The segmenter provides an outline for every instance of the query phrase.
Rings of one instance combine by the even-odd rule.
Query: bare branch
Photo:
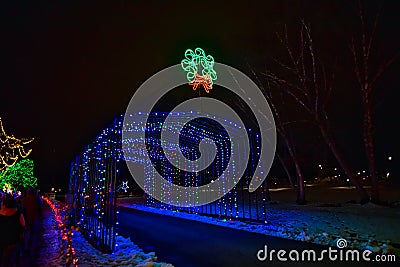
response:
[[[359,7],[359,16],[361,24],[361,40],[362,58],[362,62],[363,74],[364,82],[362,83],[363,87],[363,91],[368,89],[369,71],[369,64],[368,66],[369,60],[369,55],[367,51],[367,42],[365,20],[363,10],[361,3],[361,1],[360,0],[358,1]]]
[[[376,15],[374,20],[374,24],[372,30],[371,35],[369,39],[367,50],[367,54],[369,58],[371,50],[373,40],[374,40],[376,34],[377,28],[378,23],[381,12],[382,10],[383,4],[382,2]]]
[[[300,59],[301,64],[302,72],[303,79],[300,82],[302,83],[303,87],[306,87],[306,71],[305,64],[304,47],[304,38],[303,34],[304,30],[303,24],[301,24],[300,37]]]
[[[362,81],[360,68],[359,67],[357,53],[355,48],[354,39],[355,38],[352,38],[350,46],[350,50],[353,56],[354,68],[354,69],[356,76],[357,80],[361,86],[362,82],[363,83]]]
[[[306,25],[304,21],[302,21],[302,25],[303,25],[306,31],[308,44],[308,48],[311,59],[312,67],[312,80],[314,88],[315,97],[314,101],[314,105],[315,113],[318,113],[319,105],[319,91],[318,84],[316,76],[317,75],[316,70],[315,58],[313,45],[313,41],[309,27]]]
[[[337,59],[335,59],[332,69],[330,79],[325,88],[324,88],[326,92],[325,95],[324,99],[322,103],[322,109],[325,110],[329,100],[330,100],[331,94],[333,90],[333,86],[335,79],[335,72],[337,63]]]
[[[371,80],[370,85],[371,88],[373,88],[373,86],[382,75],[387,68],[399,57],[400,57],[400,51],[397,51],[395,54],[383,63],[380,65],[377,71]]]
[[[300,87],[296,85],[291,83],[284,79],[277,76],[273,73],[268,71],[262,74],[265,75],[268,80],[280,88],[287,88],[286,92],[290,95],[308,111],[306,112],[312,113],[312,112],[309,106],[296,94],[292,91],[295,89],[300,92],[304,92],[303,97],[307,98],[308,100],[308,96],[307,93],[303,91]]]
[[[293,66],[294,67],[288,67],[286,64],[280,63],[280,65],[291,71],[297,78],[300,82],[300,83],[305,84],[305,76],[300,74],[299,67],[299,59],[296,60],[292,49],[291,48],[289,44],[289,41],[287,33],[287,28],[285,24],[284,33],[285,39],[281,39],[283,38],[277,33],[276,34],[281,43],[284,47],[286,51],[289,56],[290,61]]]
[[[296,73],[296,71],[291,67],[279,60],[275,58],[271,59],[278,65],[283,68],[293,73]]]

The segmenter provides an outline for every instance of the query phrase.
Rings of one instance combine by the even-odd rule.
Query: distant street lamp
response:
[[[386,175],[386,178],[389,179],[389,173],[390,175],[389,171],[392,171],[391,165],[393,165],[391,163],[387,165],[390,165],[388,167],[388,171]],[[392,161],[392,156],[389,156],[388,159],[388,161]]]

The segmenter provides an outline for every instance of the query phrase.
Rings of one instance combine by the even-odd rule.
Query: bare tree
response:
[[[272,95],[273,93],[267,81],[266,87],[261,81],[258,76],[253,69],[251,69],[254,77],[255,77],[259,87],[263,92],[267,99],[274,116],[276,123],[276,129],[278,133],[281,137],[294,165],[296,173],[297,183],[296,189],[297,191],[297,196],[296,203],[302,205],[307,203],[305,196],[304,176],[301,167],[296,150],[295,142],[290,136],[290,129],[288,129],[293,122],[289,122],[284,116],[284,112],[280,111],[275,103],[280,102],[285,102],[282,93]],[[278,156],[278,157],[288,176],[290,182],[293,188],[294,188],[292,179],[293,180],[284,160]]]
[[[353,56],[354,64],[354,72],[362,95],[363,113],[363,128],[364,144],[369,170],[369,178],[372,189],[371,190],[371,201],[375,203],[380,203],[379,186],[377,178],[374,143],[374,138],[373,131],[374,127],[373,118],[373,107],[374,101],[373,97],[377,81],[378,81],[384,72],[400,54],[399,51],[391,57],[381,62],[376,69],[372,67],[371,60],[371,53],[377,29],[378,20],[382,9],[382,4],[373,21],[372,29],[368,30],[364,10],[360,1],[358,1],[358,13],[361,25],[361,30],[359,38],[353,38],[350,47]]]
[[[249,63],[248,65],[256,81],[258,86],[263,90],[264,94],[269,101],[271,108],[272,112],[273,112],[277,130],[280,135],[284,141],[284,146],[286,147],[293,162],[296,161],[294,165],[298,167],[296,167],[296,176],[300,178],[302,187],[301,188],[302,192],[297,194],[296,202],[300,204],[305,204],[304,181],[300,166],[297,157],[295,157],[294,149],[294,145],[291,140],[289,140],[285,127],[287,125],[291,123],[287,122],[283,122],[282,116],[278,113],[278,109],[272,100],[272,91],[266,89],[263,83],[261,82],[259,77]],[[294,180],[288,166],[288,164],[281,155],[282,152],[276,151],[275,155],[281,164],[286,174],[292,189],[299,191],[295,185]],[[235,103],[239,109],[246,113],[247,111],[245,104],[240,101]],[[270,202],[269,181],[267,181],[266,189],[268,197],[267,198]],[[253,123],[257,123],[255,120]],[[297,172],[300,171],[300,174]]]
[[[309,114],[322,136],[324,140],[349,179],[355,186],[360,198],[361,203],[365,203],[369,201],[369,196],[359,181],[357,176],[350,166],[340,150],[332,133],[330,122],[327,112],[327,105],[330,101],[334,78],[334,71],[328,76],[323,64],[317,64],[314,46],[310,28],[303,20],[299,32],[299,42],[297,45],[297,50],[290,45],[286,27],[283,35],[277,34],[278,39],[285,50],[288,58],[287,63],[280,60],[275,59],[277,66],[281,68],[283,74],[280,75],[270,70],[264,72],[265,77],[276,87],[294,99],[307,114]]]

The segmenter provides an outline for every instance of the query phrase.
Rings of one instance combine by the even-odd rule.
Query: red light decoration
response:
[[[207,94],[212,88],[212,83],[209,75],[208,74],[204,75],[201,75],[197,73],[196,72],[195,77],[189,84],[190,85],[193,87],[193,90],[197,90],[198,87],[202,85],[206,92]]]
[[[41,197],[50,207],[54,215],[56,226],[60,231],[61,238],[62,242],[62,251],[65,251],[65,244],[66,246],[66,267],[72,266],[77,267],[78,258],[74,255],[76,254],[74,249],[72,246],[72,241],[74,226],[68,227],[67,220],[68,222],[69,217],[67,212],[69,207],[68,205],[61,205],[58,203],[52,201],[47,197]]]

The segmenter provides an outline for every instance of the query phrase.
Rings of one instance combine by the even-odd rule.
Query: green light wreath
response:
[[[193,85],[193,89],[196,90],[199,85],[202,84],[208,93],[208,89],[212,89],[213,81],[217,79],[217,75],[215,70],[213,69],[214,65],[214,58],[210,55],[206,55],[203,49],[199,48],[194,49],[196,50],[187,49],[185,52],[185,58],[181,62],[182,69],[187,72],[186,76],[189,82],[189,84]]]

